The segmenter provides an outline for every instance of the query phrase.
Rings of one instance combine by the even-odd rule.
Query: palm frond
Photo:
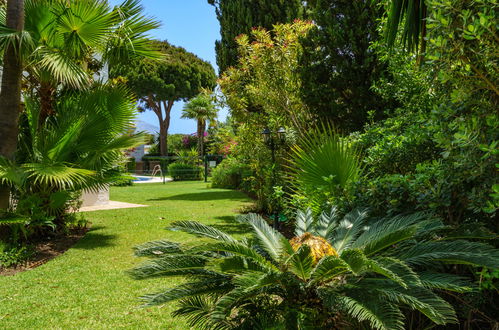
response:
[[[217,278],[209,278],[194,282],[190,282],[179,285],[173,288],[167,289],[164,291],[159,292],[142,296],[141,299],[145,302],[144,307],[159,305],[169,302],[194,296],[207,295],[223,294],[233,289],[232,283],[225,277],[219,277]]]
[[[289,270],[299,278],[305,281],[309,279],[312,271],[314,269],[313,264],[314,260],[311,254],[311,250],[309,246],[303,243],[296,252],[289,257],[285,264],[289,266]]]
[[[388,18],[385,32],[385,36],[388,46],[391,47],[395,44],[396,38],[399,33],[399,26],[403,23],[401,40],[403,45],[409,50],[418,50],[420,41],[424,43],[426,19],[427,15],[427,9],[426,2],[422,0],[407,1],[403,0],[391,0],[391,5],[388,14]]]
[[[68,56],[59,50],[55,49],[50,49],[45,46],[40,46],[35,51],[33,57],[39,57],[40,59],[34,64],[37,68],[37,70],[47,71],[55,81],[75,88],[82,89],[88,86],[90,82],[90,78],[80,65]]]
[[[388,300],[394,303],[401,303],[407,305],[408,307],[419,311],[435,323],[441,325],[449,323],[457,323],[457,320],[455,312],[452,306],[440,297],[429,290],[423,288],[413,287],[407,289],[397,288],[396,287],[390,289],[386,288],[379,288],[375,290],[378,292]]]
[[[343,296],[338,299],[341,301],[340,308],[354,318],[362,322],[364,321],[369,323],[372,328],[377,329],[389,330],[396,329],[404,329],[403,315],[396,306],[385,301],[381,301],[367,297],[361,300],[359,298],[355,299],[349,296]]]
[[[237,240],[225,233],[213,227],[205,225],[195,221],[175,221],[170,228],[170,230],[177,230],[214,239],[219,241],[237,243]]]
[[[424,213],[410,214],[412,215],[401,216],[401,215],[389,218],[384,218],[379,220],[373,224],[370,224],[367,228],[355,241],[352,247],[357,248],[363,248],[366,255],[372,255],[397,243],[411,238],[415,235],[419,227],[428,216]]]
[[[90,188],[98,183],[96,176],[95,178],[96,172],[89,170],[69,166],[63,163],[27,163],[22,166],[25,170],[29,179],[33,180],[33,184],[38,184],[55,187],[59,190],[70,189],[68,190]]]
[[[283,253],[293,254],[294,251],[289,243],[282,234],[277,231],[268,225],[268,223],[260,216],[256,214],[248,214],[237,218],[241,221],[249,224],[253,229],[255,234],[255,238],[259,241],[264,249],[270,256],[274,261],[280,260]]]
[[[223,321],[216,321],[212,319],[212,313],[214,306],[214,299],[210,297],[193,296],[193,297],[186,298],[179,301],[179,307],[172,314],[173,317],[179,316],[184,317],[189,325],[198,329],[230,329],[232,328],[230,323]]]
[[[350,267],[347,263],[340,258],[335,256],[326,256],[321,259],[313,270],[310,277],[311,278],[310,285],[314,285],[318,283],[326,282],[348,271]]]
[[[296,215],[295,226],[295,236],[300,236],[307,232],[312,232],[314,223],[314,217],[313,219],[312,209],[308,208],[304,211],[298,210]]]
[[[417,243],[404,251],[397,251],[396,257],[411,265],[422,265],[427,266],[440,263],[459,264],[467,264],[477,266],[482,266],[490,268],[499,268],[499,250],[487,244],[462,240],[454,241],[430,241]]]
[[[250,247],[244,245],[239,242],[219,242],[217,243],[201,245],[202,246],[198,247],[199,251],[213,251],[217,252],[221,251],[230,253],[232,255],[239,256],[254,262],[258,266],[262,269],[272,272],[272,271],[276,271],[279,269],[277,267],[263,256],[259,254],[256,250]]]
[[[162,256],[168,254],[181,254],[184,252],[178,243],[162,240],[156,240],[158,241],[153,241],[134,247],[134,252],[136,256],[143,257],[157,257]]]
[[[355,209],[347,214],[339,223],[336,227],[326,239],[331,242],[331,243],[338,253],[350,247],[354,243],[358,236],[362,233],[365,228],[365,222],[367,219],[368,213],[366,209]]]
[[[473,287],[469,280],[464,277],[452,274],[438,273],[427,271],[425,272],[420,272],[418,275],[422,285],[429,289],[434,289],[445,290],[462,293],[467,292],[473,291]]]
[[[322,212],[319,218],[314,227],[314,234],[325,238],[330,237],[331,234],[338,225],[340,221],[339,213],[336,206],[333,206],[328,214],[326,211]]]
[[[180,275],[208,275],[214,273],[204,268],[208,258],[201,256],[190,255],[182,254],[168,255],[153,259],[146,263],[135,268],[130,271],[130,275],[136,279],[141,279],[165,276]]]

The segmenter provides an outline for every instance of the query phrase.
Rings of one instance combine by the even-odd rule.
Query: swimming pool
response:
[[[161,177],[157,177],[143,176],[134,175],[135,178],[136,179],[131,182],[136,183],[154,183],[163,182],[163,180]],[[173,180],[170,178],[165,178],[165,182],[168,182]]]

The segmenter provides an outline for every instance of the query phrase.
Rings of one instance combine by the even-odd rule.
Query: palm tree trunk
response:
[[[197,122],[197,129],[198,145],[197,143],[198,149],[198,154],[201,158],[203,156],[204,140],[204,122],[202,119],[198,119]]]
[[[13,159],[16,150],[18,129],[18,120],[21,104],[21,91],[22,65],[19,50],[9,45],[4,53],[2,78],[0,96],[0,155],[9,159]],[[7,0],[7,10],[6,23],[7,27],[14,29],[18,31],[22,31],[24,26],[24,0]],[[0,209],[7,209],[9,205],[9,199],[10,191],[8,187],[0,186]]]
[[[54,114],[54,102],[55,88],[49,83],[42,81],[39,88],[38,93],[38,98],[39,96],[41,107],[40,105],[39,126],[41,128],[48,117]]]

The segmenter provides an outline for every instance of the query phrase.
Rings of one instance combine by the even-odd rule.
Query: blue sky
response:
[[[207,0],[142,0],[141,2],[145,9],[146,15],[154,17],[161,22],[162,26],[158,29],[151,32],[151,36],[157,39],[166,40],[174,45],[183,47],[188,51],[209,62],[214,66],[217,72],[215,49],[215,40],[220,39],[219,26],[215,13],[215,8],[207,3]],[[184,119],[180,119],[181,111],[183,106],[183,102],[178,102],[173,106],[169,133],[192,133],[196,131],[196,124],[194,120]],[[155,114],[151,110],[144,113],[140,114],[138,119],[154,125],[158,127],[158,120]],[[219,119],[224,119],[227,111],[223,110],[219,115]],[[118,0],[110,0],[111,5],[116,5],[122,2]]]

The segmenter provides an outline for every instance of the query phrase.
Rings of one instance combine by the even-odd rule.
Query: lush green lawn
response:
[[[197,220],[207,224],[212,224],[235,234],[243,233],[241,228],[233,223],[233,216],[243,204],[249,202],[248,198],[239,192],[217,189],[208,189],[205,183],[195,182],[173,182],[165,184],[142,184],[131,187],[119,187],[111,189],[111,200],[150,205],[149,207],[91,212],[84,214],[92,223],[92,230],[72,248],[64,254],[40,267],[11,277],[0,277],[0,329],[93,328],[149,328],[186,329],[186,325],[179,319],[172,319],[169,315],[174,306],[169,305],[146,309],[137,307],[141,304],[137,297],[176,284],[163,280],[132,281],[124,272],[142,261],[132,255],[132,247],[150,240],[162,238],[185,242],[197,240],[195,236],[163,230],[174,220]]]

